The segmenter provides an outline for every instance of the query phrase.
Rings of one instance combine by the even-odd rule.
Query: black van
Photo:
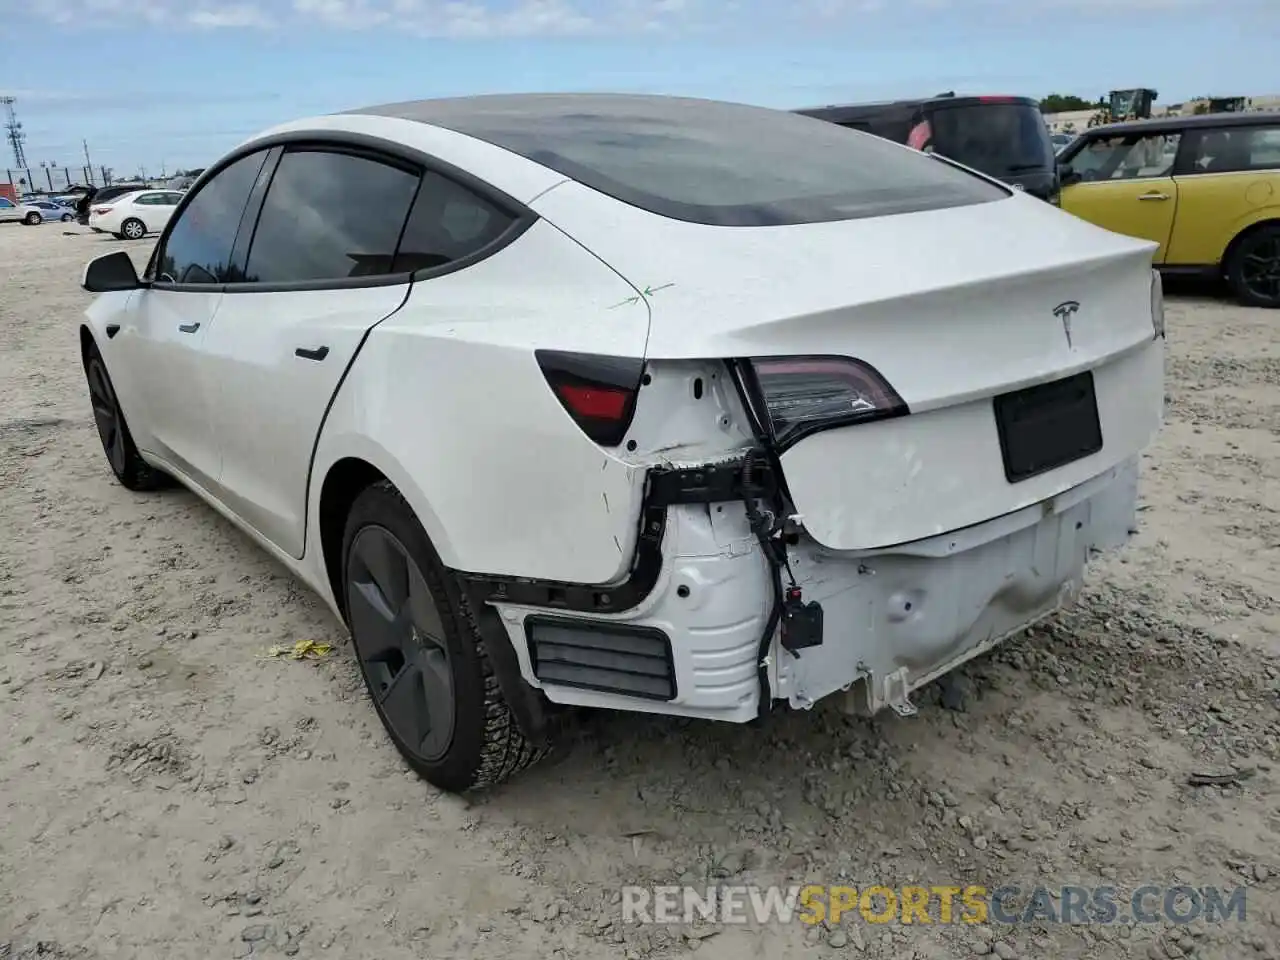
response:
[[[1060,190],[1055,151],[1036,99],[1010,96],[959,96],[949,93],[930,98],[807,108],[792,112],[866,132],[929,152],[936,152],[1052,203],[1057,203]]]

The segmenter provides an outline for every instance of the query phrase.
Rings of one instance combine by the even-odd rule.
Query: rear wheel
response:
[[[122,224],[120,230],[120,235],[123,239],[136,240],[143,238],[147,232],[145,224],[141,221],[135,218],[128,218]]]
[[[416,773],[442,789],[455,792],[496,785],[540,759],[545,751],[526,740],[502,694],[468,602],[451,582],[414,513],[392,485],[384,481],[369,487],[355,500],[347,520],[343,544],[343,584],[347,617],[357,658],[373,704],[395,747]]]
[[[41,223],[43,218],[41,214],[35,211],[30,211],[24,218],[23,222],[27,225],[37,225]]]
[[[1237,243],[1226,266],[1227,279],[1238,301],[1244,305],[1269,308],[1280,308],[1280,225],[1269,225],[1250,232]]]
[[[74,219],[74,215],[70,213],[64,213],[61,217],[62,222],[70,222]]]
[[[134,443],[103,360],[96,346],[90,346],[85,358],[85,368],[94,418],[109,465],[120,483],[128,489],[135,491],[148,491],[166,485],[167,475],[147,464],[141,457]]]

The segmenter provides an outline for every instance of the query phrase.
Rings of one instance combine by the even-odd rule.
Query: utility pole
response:
[[[11,146],[16,168],[23,170],[27,170],[27,163],[23,146],[26,136],[18,119],[14,108],[15,98],[11,96],[0,96],[0,105],[5,106],[5,137]]]

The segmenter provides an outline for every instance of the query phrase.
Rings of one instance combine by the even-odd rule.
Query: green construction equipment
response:
[[[1146,88],[1124,90],[1114,90],[1109,92],[1109,110],[1111,122],[1118,122],[1151,118],[1152,103],[1158,98],[1157,90]]]

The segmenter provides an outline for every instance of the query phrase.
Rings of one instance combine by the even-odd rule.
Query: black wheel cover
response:
[[[1255,238],[1246,239],[1245,249],[1240,251],[1240,281],[1252,294],[1262,300],[1280,302],[1280,232],[1268,231]]]
[[[88,363],[87,376],[93,413],[104,451],[113,470],[118,476],[124,473],[127,455],[120,411],[108,376],[100,358],[95,357]]]
[[[426,763],[437,761],[447,753],[453,741],[456,707],[451,660],[439,612],[421,571],[400,540],[385,527],[370,524],[359,531],[351,542],[346,564],[350,627],[356,653],[371,694],[386,725],[409,752]]]

